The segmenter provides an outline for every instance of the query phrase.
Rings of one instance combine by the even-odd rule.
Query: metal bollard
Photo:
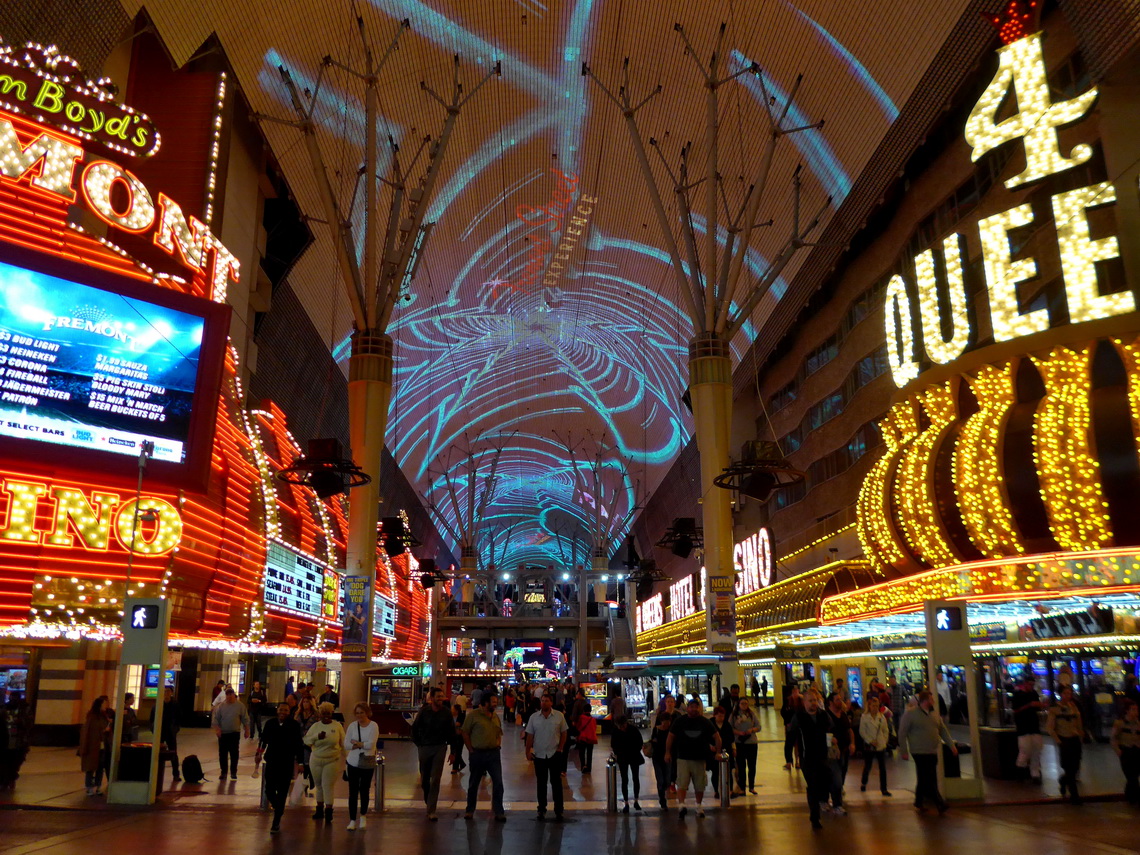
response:
[[[607,813],[617,813],[617,781],[618,769],[615,758],[611,755],[607,760],[606,769],[606,809]]]
[[[381,753],[376,756],[376,766],[374,778],[374,803],[376,812],[383,812],[385,808],[386,782],[385,778],[386,772],[386,759],[384,754]]]
[[[730,807],[731,799],[732,783],[729,764],[729,757],[728,753],[722,751],[718,756],[718,767],[717,771],[720,795],[720,807],[725,808]]]

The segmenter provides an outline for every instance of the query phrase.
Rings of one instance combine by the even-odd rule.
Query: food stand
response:
[[[410,737],[410,721],[422,703],[423,689],[428,667],[424,662],[386,665],[364,671],[368,687],[368,697],[373,721],[377,722],[382,737]]]

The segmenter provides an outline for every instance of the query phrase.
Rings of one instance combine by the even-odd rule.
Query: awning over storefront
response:
[[[821,604],[825,597],[871,584],[881,579],[865,561],[837,561],[738,598],[736,605],[738,630],[738,637],[743,638],[780,631],[815,625],[819,618]]]

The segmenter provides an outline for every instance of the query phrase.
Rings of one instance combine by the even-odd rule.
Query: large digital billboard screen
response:
[[[148,287],[59,260],[34,258],[5,251],[0,260],[0,437],[136,458],[144,440],[155,444],[151,460],[173,472],[189,463],[199,432],[210,434],[216,401],[198,399],[204,394],[216,397],[225,329],[217,321],[227,311],[226,307],[152,286]]]

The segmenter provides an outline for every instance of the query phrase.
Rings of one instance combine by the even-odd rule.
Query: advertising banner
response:
[[[342,647],[342,661],[355,662],[366,662],[366,640],[370,631],[372,613],[370,599],[372,586],[370,578],[365,576],[347,576],[344,580],[344,621]]]
[[[725,657],[736,658],[737,651],[736,636],[735,591],[735,578],[731,576],[709,576],[708,581],[709,600],[708,605],[708,627],[709,651]]]

